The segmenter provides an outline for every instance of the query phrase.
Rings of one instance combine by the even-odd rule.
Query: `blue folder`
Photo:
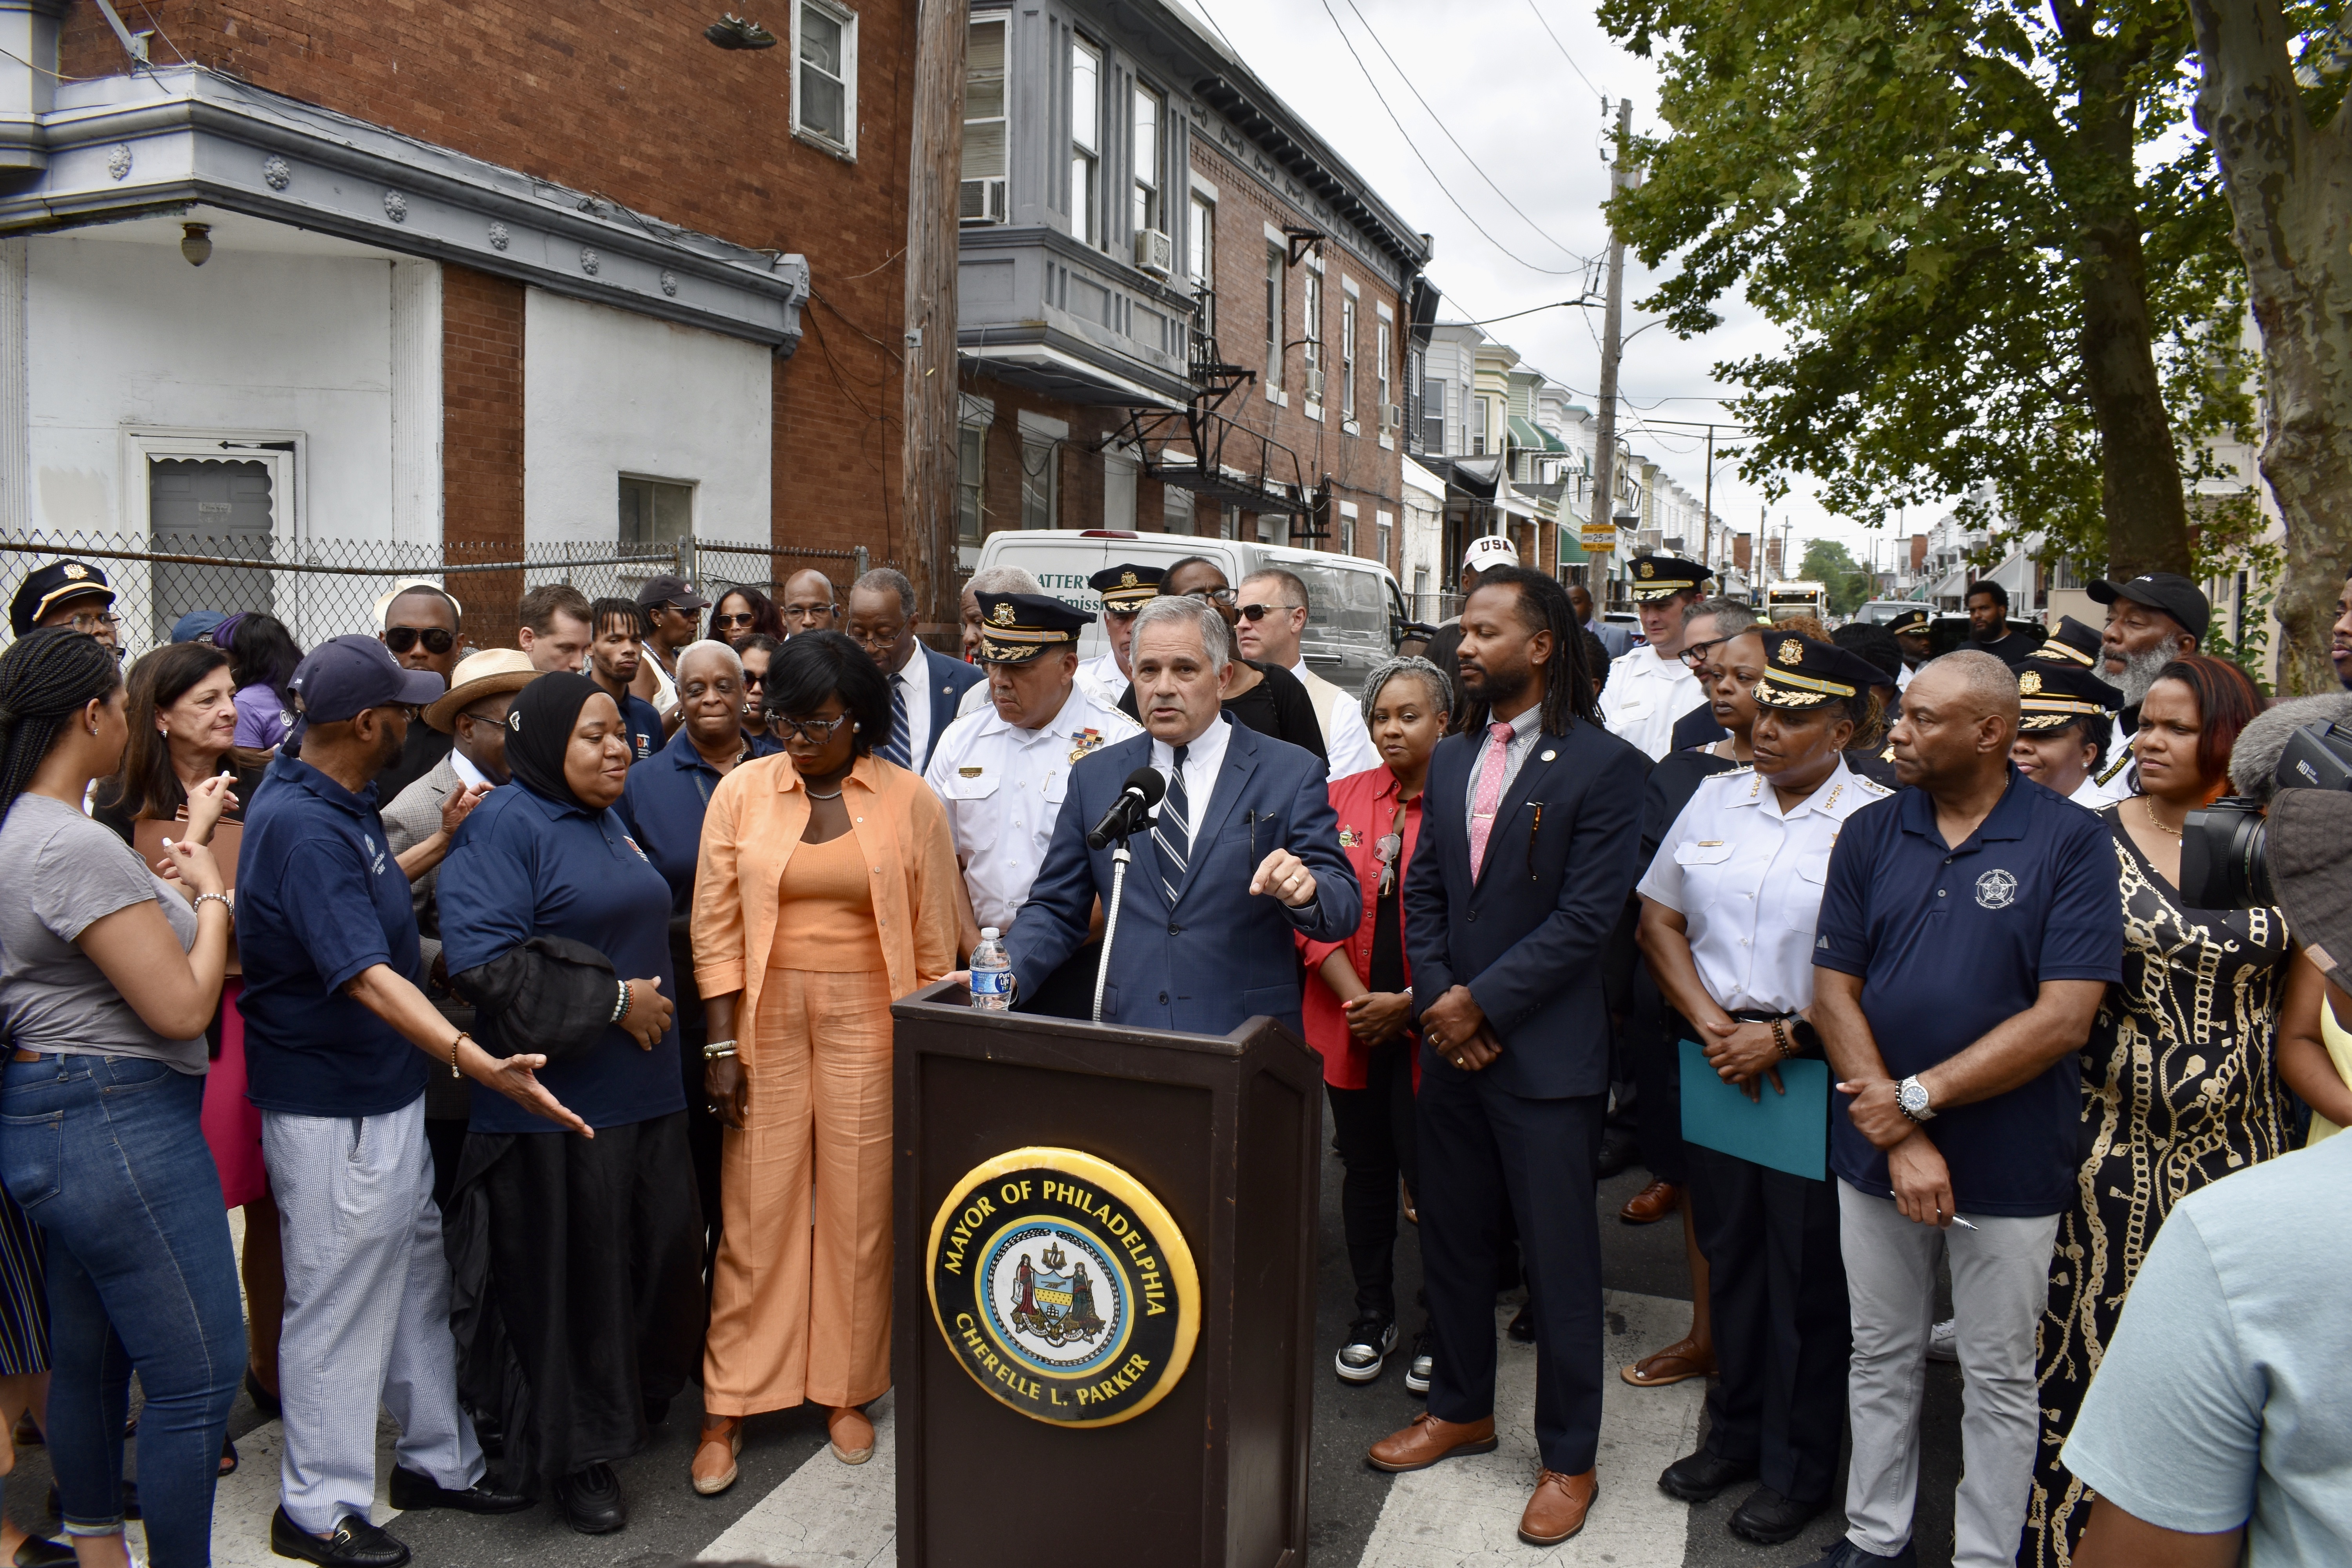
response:
[[[1744,1089],[1722,1080],[1696,1041],[1680,1041],[1682,1126],[1685,1141],[1814,1181],[1827,1178],[1828,1111],[1832,1080],[1828,1064],[1816,1058],[1782,1061],[1777,1068],[1786,1094],[1776,1093],[1768,1079],[1759,1080],[1760,1099],[1751,1103]]]

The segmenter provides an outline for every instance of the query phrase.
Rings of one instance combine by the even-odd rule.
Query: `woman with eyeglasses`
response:
[[[262,612],[242,612],[229,616],[211,634],[210,642],[230,654],[238,721],[234,743],[258,752],[273,752],[294,726],[294,703],[289,682],[304,654],[282,622]]]
[[[782,616],[773,601],[755,586],[738,585],[724,592],[714,608],[711,620],[711,636],[740,650],[744,642],[753,636],[765,637],[781,643],[786,635]]]
[[[763,699],[772,658],[782,645],[778,637],[755,634],[735,646],[743,668],[740,731],[754,758],[776,754],[784,748],[768,717]]]
[[[234,704],[230,655],[205,641],[157,647],[134,664],[128,676],[128,740],[121,770],[96,789],[91,815],[152,863],[160,859],[170,837],[213,847],[220,826],[240,839],[244,807],[251,801],[268,766],[268,754],[231,744],[240,717]],[[260,1112],[247,1100],[241,966],[232,950],[219,1007],[206,1030],[209,1060],[201,1121],[228,1207],[244,1209],[245,1244],[241,1263],[247,1304],[247,1389],[264,1414],[276,1415],[278,1384],[278,1349],[285,1288],[279,1248],[279,1220],[262,1159]],[[233,889],[237,860],[235,843],[216,847],[225,881]],[[234,1468],[233,1449],[223,1463]]]
[[[918,775],[876,754],[892,728],[888,688],[877,663],[845,635],[822,630],[798,635],[772,656],[765,705],[785,752],[740,763],[713,789],[703,825],[690,934],[708,1023],[705,1091],[726,1131],[721,1163],[722,1221],[704,1360],[704,1422],[689,1475],[696,1492],[714,1496],[735,1483],[745,1416],[810,1402],[824,1406],[834,1456],[850,1465],[871,1458],[875,1434],[862,1408],[888,1388],[891,1321],[892,1002],[956,969],[960,876],[945,810]]]

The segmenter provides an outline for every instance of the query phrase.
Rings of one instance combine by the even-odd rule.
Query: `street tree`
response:
[[[1814,474],[1832,510],[1879,526],[1895,509],[1962,493],[1967,521],[2044,534],[2044,553],[2106,562],[2113,574],[2193,570],[2185,490],[2214,471],[2207,445],[2248,420],[2248,357],[2240,346],[2243,287],[2210,154],[2184,132],[2191,26],[2178,0],[1916,0],[1900,6],[1879,0],[1602,0],[1603,22],[1636,53],[1662,56],[1664,134],[1633,149],[1651,170],[1642,188],[1616,196],[1611,209],[1648,264],[1675,263],[1652,301],[1686,336],[1717,325],[1716,302],[1737,289],[1787,332],[1786,348],[1719,365],[1717,374],[1745,389],[1736,406],[1755,432],[1743,469],[1769,489],[1791,471]]]
[[[1799,578],[1823,583],[1829,611],[1839,617],[1850,616],[1871,595],[1872,578],[1866,567],[1853,559],[1844,543],[1832,539],[1815,539],[1807,545],[1798,574]]]
[[[2329,634],[2340,580],[2352,563],[2352,118],[2341,107],[2352,67],[2352,26],[2336,5],[2281,7],[2277,0],[2190,0],[2202,79],[2195,113],[2219,160],[2263,344],[2265,427],[2260,462],[2284,520],[2286,566],[2275,608],[2286,632],[2280,669],[2280,689],[2290,693],[2334,689]]]

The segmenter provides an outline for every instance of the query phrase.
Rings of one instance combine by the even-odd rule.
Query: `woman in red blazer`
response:
[[[1329,782],[1328,794],[1339,823],[1339,842],[1363,889],[1363,914],[1356,931],[1340,942],[1298,940],[1307,975],[1302,1001],[1307,1041],[1321,1053],[1345,1179],[1342,1198],[1344,1232],[1357,1286],[1357,1319],[1334,1360],[1339,1377],[1360,1384],[1378,1379],[1399,1338],[1391,1268],[1400,1176],[1408,1191],[1417,1184],[1413,1131],[1418,1041],[1410,1025],[1412,1000],[1402,932],[1402,887],[1421,828],[1423,787],[1432,752],[1446,729],[1453,697],[1448,679],[1434,664],[1421,658],[1396,658],[1374,669],[1364,689],[1363,712],[1384,765]],[[1425,1393],[1430,1371],[1427,1346],[1417,1341],[1405,1377],[1409,1390]]]

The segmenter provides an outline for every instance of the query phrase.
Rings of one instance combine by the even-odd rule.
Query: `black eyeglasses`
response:
[[[1706,668],[1710,652],[1723,645],[1724,638],[1689,644],[1683,648],[1678,657],[1685,666],[1695,670]]]
[[[394,653],[404,654],[412,650],[421,639],[427,651],[436,656],[447,653],[455,644],[456,635],[447,629],[436,627],[421,630],[410,627],[392,627],[383,634],[383,644]]]
[[[796,720],[780,715],[772,716],[772,725],[792,738],[812,745],[824,744],[849,718],[845,713],[830,720]]]
[[[1240,616],[1254,623],[1258,621],[1267,615],[1278,611],[1286,612],[1298,607],[1286,605],[1256,603],[1239,606],[1237,612]]]

